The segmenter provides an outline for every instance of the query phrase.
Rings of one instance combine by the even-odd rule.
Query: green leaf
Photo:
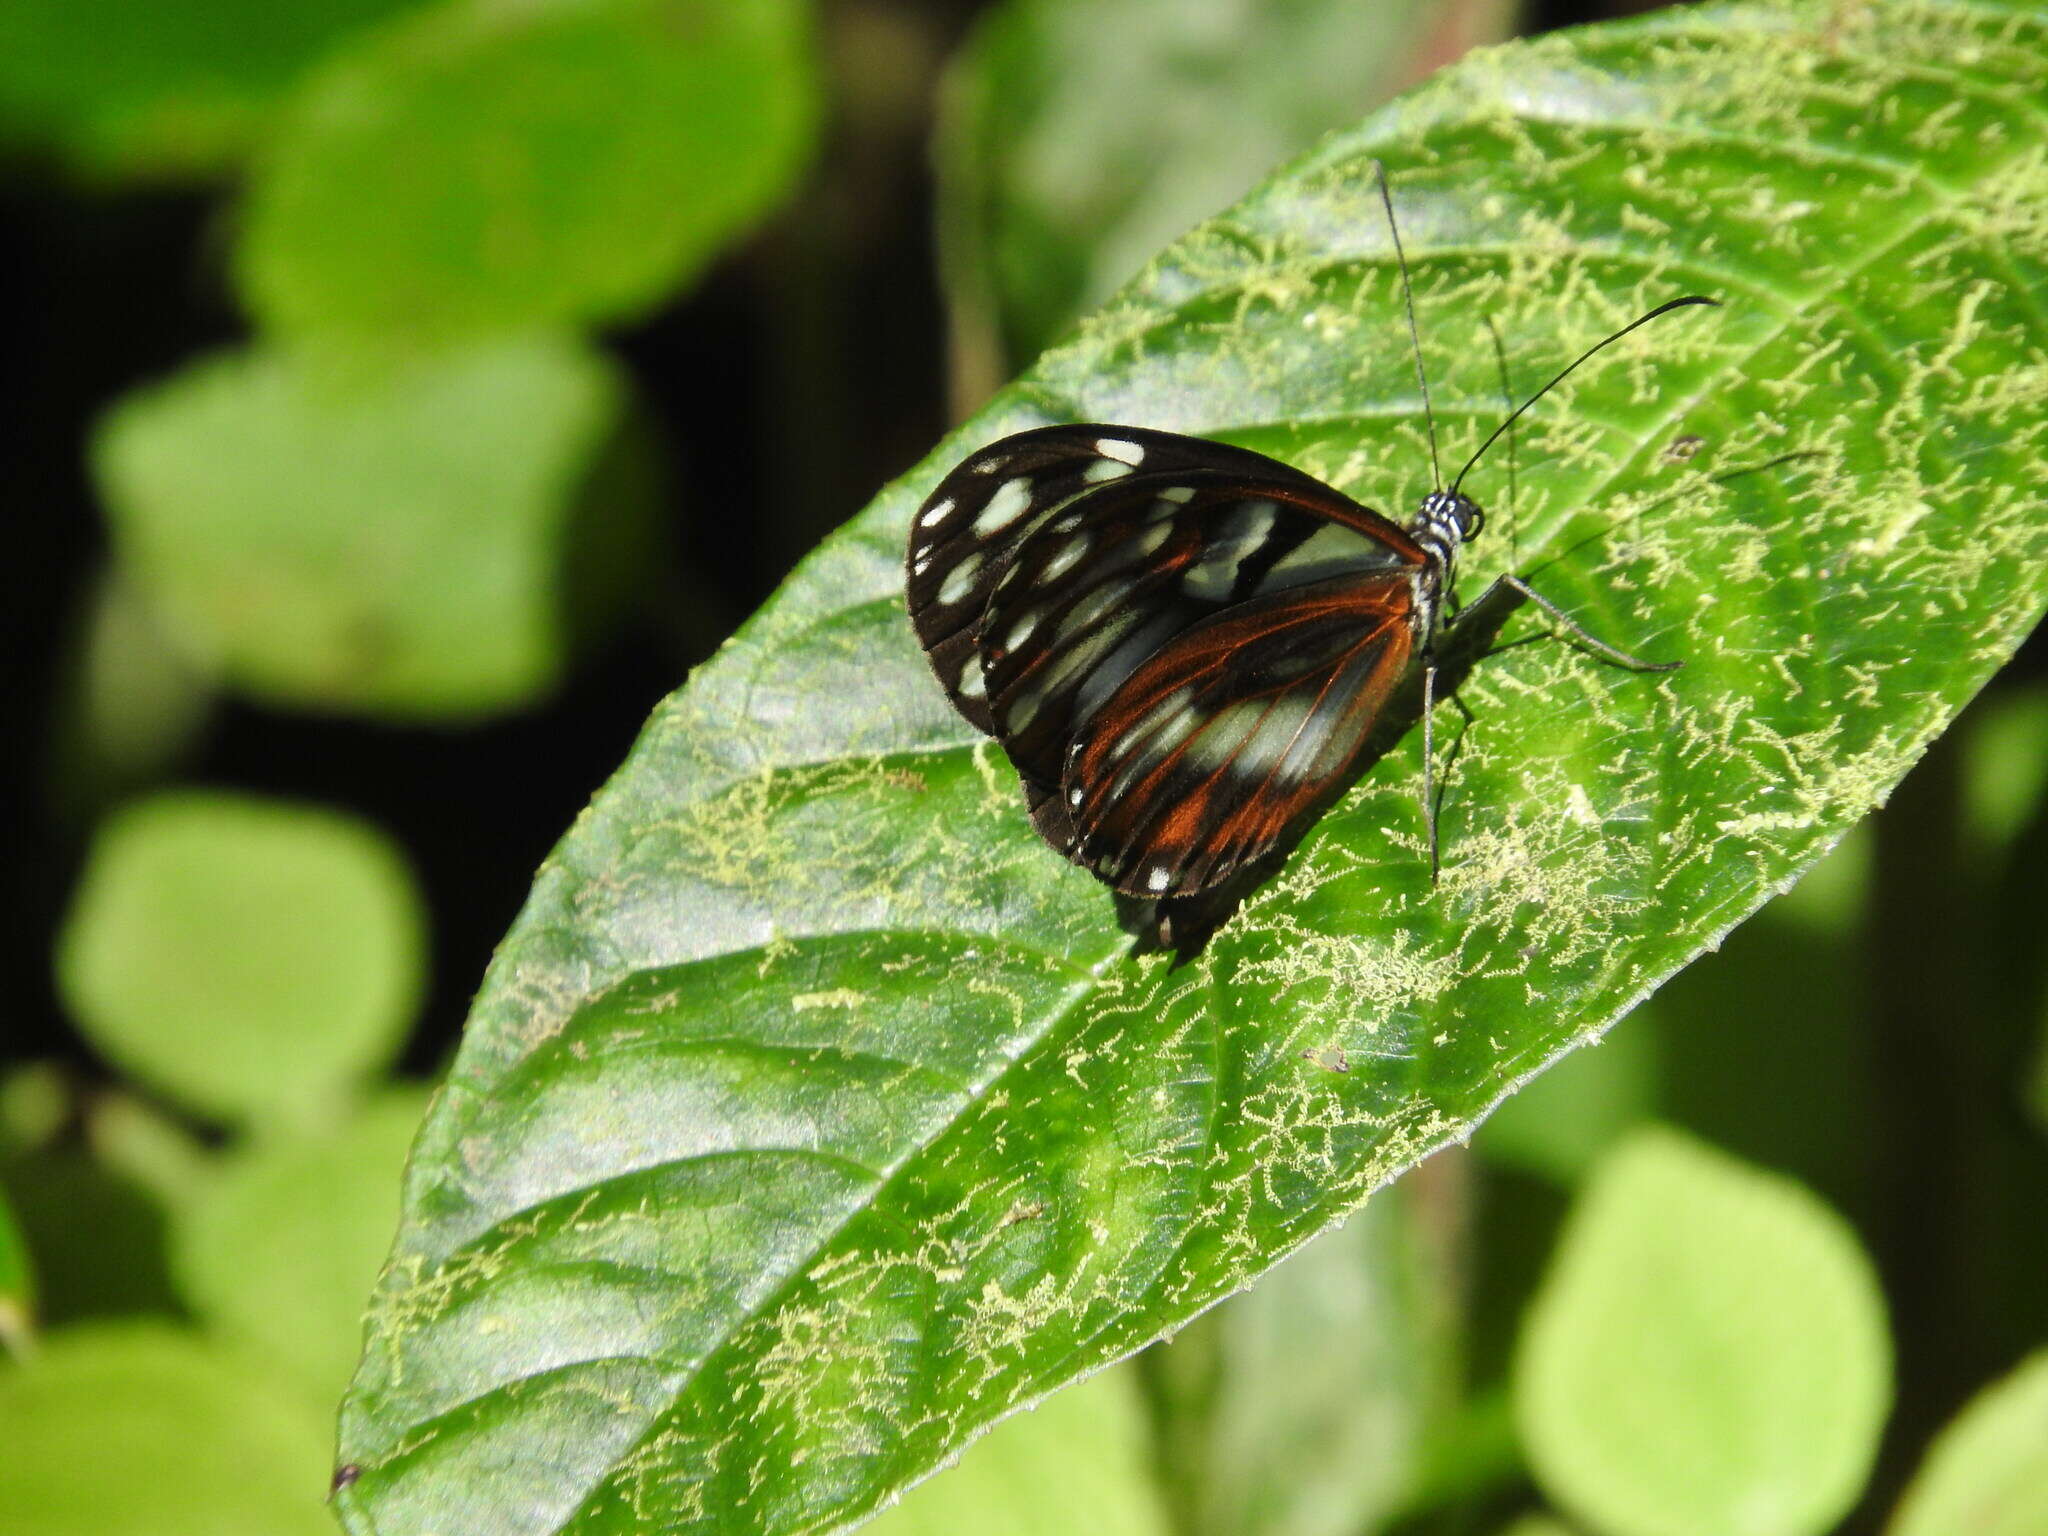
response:
[[[177,791],[131,805],[107,819],[94,842],[58,944],[57,975],[65,1000],[96,1046],[136,1076],[196,1111],[228,1120],[303,1121],[327,1111],[390,1058],[411,1018],[422,978],[421,904],[400,854],[376,828],[328,810],[225,793]]]
[[[1416,1492],[1424,1435],[1443,1408],[1453,1374],[1446,1306],[1456,1289],[1437,1233],[1451,1171],[1433,1164],[1429,1172],[1399,1182],[1338,1231],[1328,1233],[1276,1268],[1248,1293],[1232,1298],[1147,1355],[1160,1402],[1164,1480],[1184,1536],[1354,1536],[1377,1529]]]
[[[83,1319],[174,1314],[178,1308],[166,1261],[166,1218],[160,1194],[123,1173],[66,1148],[53,1148],[9,1158],[0,1168],[0,1176],[36,1269],[40,1319],[48,1327]]]
[[[1451,1503],[1474,1504],[1489,1491],[1526,1478],[1513,1423],[1512,1406],[1505,1382],[1498,1382],[1472,1392],[1433,1431],[1427,1444],[1411,1509],[1426,1512]]]
[[[816,110],[804,0],[447,0],[384,30],[334,60],[310,82],[256,169],[236,264],[244,297],[266,325],[286,331],[341,331],[381,344],[392,336],[451,337],[567,320],[611,319],[647,310],[773,207],[800,168]]]
[[[97,1161],[110,1172],[147,1191],[166,1211],[177,1211],[210,1183],[216,1171],[216,1155],[186,1123],[134,1094],[117,1089],[96,1091],[86,1102],[84,1113],[87,1144]]]
[[[457,1064],[413,1154],[401,1231],[342,1422],[343,1520],[359,1534],[615,1532],[657,1523],[680,1536],[826,1531],[863,1516],[1007,1412],[1183,1324],[1351,1210],[1575,1042],[1590,1038],[1803,870],[1880,798],[2033,624],[2048,588],[2048,523],[2031,514],[2048,322],[2012,273],[2048,270],[2048,229],[2020,214],[2039,185],[2048,36],[2034,12],[1953,2],[1686,10],[1481,55],[1279,175],[1184,243],[834,539],[670,702],[548,862],[482,987]],[[1445,784],[1446,871],[1432,889],[1423,858],[1418,740],[1393,751],[1193,964],[1131,958],[1104,889],[1037,842],[1003,758],[949,711],[904,623],[901,559],[912,510],[945,469],[995,436],[1051,419],[1127,421],[1225,436],[1278,452],[1378,505],[1405,509],[1427,485],[1427,454],[1370,159],[1393,166],[1449,463],[1498,418],[1495,369],[1476,315],[1498,318],[1517,379],[1532,380],[1655,299],[1706,286],[1731,299],[1634,334],[1542,403],[1521,443],[1520,500],[1470,556],[1468,594],[1511,557],[1597,634],[1688,666],[1665,677],[1620,674],[1561,644],[1525,644],[1481,664],[1464,693],[1477,718]],[[1718,485],[1703,476],[1797,447],[1822,456]],[[1468,486],[1496,501],[1504,467],[1491,460]],[[1665,453],[1681,434],[1708,444],[1685,463]]]
[[[1655,1037],[1660,1079],[1655,1099],[1658,1114],[1732,1154],[1799,1179],[1846,1211],[1862,1216],[1882,1199],[1871,1141],[1882,1103],[1871,1041],[1872,981],[1867,943],[1875,825],[1866,822],[1827,853],[1791,890],[1726,940],[1713,962],[1693,967],[1649,999],[1627,1028],[1643,1027]]]
[[[578,494],[620,425],[625,385],[602,356],[560,337],[496,341],[378,369],[344,365],[331,357],[258,350],[212,357],[119,403],[98,428],[93,461],[121,554],[180,638],[243,689],[273,703],[405,718],[475,715],[523,704],[553,684],[563,663],[567,596],[563,565]]]
[[[2048,1134],[2048,1019],[2043,1019],[2040,1040],[2036,1048],[2033,1061],[2022,1089],[2024,1101],[2038,1128]]]
[[[180,177],[225,171],[246,152],[303,70],[353,30],[417,4],[412,0],[182,0],[169,4],[138,4],[133,0],[10,0],[0,8],[0,136],[55,152],[76,171],[93,178]]]
[[[101,810],[106,801],[166,774],[200,737],[213,701],[207,679],[171,637],[131,579],[111,567],[91,584],[67,669],[50,762],[52,798],[65,813],[82,819]]]
[[[1620,1137],[1655,1114],[1660,1076],[1659,1033],[1637,1024],[1592,1043],[1598,1048],[1581,1049],[1503,1103],[1485,1123],[1473,1144],[1489,1158],[1571,1187]]]
[[[1846,1223],[1799,1185],[1748,1167],[1670,1131],[1642,1131],[1623,1144],[1592,1177],[1566,1225],[1549,1275],[1530,1309],[1514,1371],[1517,1417],[1532,1468],[1551,1500],[1607,1536],[1819,1536],[1855,1502],[1869,1470],[1891,1397],[1889,1342],[1876,1274]]]
[[[332,1403],[345,1385],[360,1346],[362,1303],[390,1241],[397,1218],[396,1179],[426,1103],[424,1093],[394,1090],[369,1104],[349,1122],[329,1132],[268,1140],[233,1153],[205,1195],[177,1213],[173,1231],[173,1271],[196,1316],[306,1388],[310,1401]]]
[[[35,1283],[27,1246],[2,1189],[0,1191],[0,1350],[20,1356],[30,1347],[35,1317]]]
[[[1217,0],[1007,0],[987,12],[972,41],[948,70],[937,140],[943,249],[956,330],[990,337],[976,351],[992,351],[996,382],[1121,286],[1164,244],[1242,195],[1273,165],[1382,102],[1443,58],[1501,36],[1510,6],[1499,0],[1387,0],[1363,10],[1350,0],[1281,0],[1251,9]]]
[[[1966,829],[1981,848],[2000,848],[2018,835],[2048,794],[2048,688],[2035,686],[1986,701],[1989,706],[1973,723],[1965,763],[1963,792]]]
[[[319,1536],[333,1529],[320,1504],[322,1418],[269,1386],[239,1362],[193,1337],[163,1326],[131,1324],[72,1330],[52,1336],[37,1360],[0,1373],[0,1529],[14,1536]]]
[[[1105,1372],[1042,1405],[1037,1411],[1012,1418],[967,1450],[958,1465],[933,1482],[912,1490],[902,1504],[882,1514],[869,1528],[875,1536],[952,1536],[965,1531],[980,1536],[1168,1536],[1172,1529],[1151,1479],[1146,1419],[1134,1372],[1128,1367]]]
[[[66,1070],[52,1061],[37,1061],[15,1064],[0,1072],[0,1155],[11,1156],[44,1148],[60,1134],[72,1112],[71,1089]]]
[[[2032,1355],[2005,1378],[1981,1392],[1937,1438],[1888,1527],[1888,1536],[2044,1536],[2048,1528],[2048,1349]]]

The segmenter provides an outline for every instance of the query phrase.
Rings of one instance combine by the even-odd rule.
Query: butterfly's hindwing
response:
[[[1067,855],[1127,893],[1158,897],[1206,889],[1263,856],[1349,767],[1412,655],[1415,635],[1412,579],[1392,570],[1367,577],[1339,577],[1249,600],[1197,625],[1139,666],[1073,739],[1062,781],[1062,799],[1072,841]]]

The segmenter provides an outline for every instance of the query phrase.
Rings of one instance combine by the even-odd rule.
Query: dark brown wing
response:
[[[1064,508],[1124,484],[1128,496],[1143,493],[1148,501],[1179,478],[1218,477],[1245,485],[1263,485],[1327,504],[1319,515],[1347,522],[1358,514],[1394,526],[1291,467],[1250,450],[1199,438],[1122,426],[1086,424],[1035,429],[1000,440],[972,454],[942,480],[914,516],[906,559],[909,611],[920,642],[954,706],[979,729],[997,735],[987,704],[974,641],[995,587],[1027,536]]]
[[[1159,648],[1130,673],[1071,740],[1057,799],[1042,803],[1035,818],[1042,832],[1072,858],[1127,895],[1158,898],[1190,895],[1212,887],[1273,849],[1294,821],[1349,770],[1381,708],[1406,671],[1416,640],[1413,579],[1405,569],[1331,578],[1250,599],[1204,620]]]

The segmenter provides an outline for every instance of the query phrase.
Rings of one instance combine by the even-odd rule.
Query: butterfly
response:
[[[1438,644],[1457,609],[1455,578],[1459,548],[1484,528],[1485,511],[1459,489],[1464,476],[1516,417],[1599,349],[1669,310],[1716,301],[1690,295],[1659,306],[1588,350],[1504,420],[1447,488],[1439,475],[1405,527],[1282,461],[1219,441],[1118,424],[1054,425],[1021,432],[976,450],[942,479],[914,516],[906,555],[908,608],[919,642],[954,708],[1002,745],[1020,777],[1033,826],[1053,848],[1127,896],[1166,900],[1208,893],[1271,855],[1348,775],[1395,689],[1420,670],[1431,876],[1438,861],[1431,781]],[[1598,641],[1515,575],[1498,578],[1601,657],[1635,670],[1665,670]]]

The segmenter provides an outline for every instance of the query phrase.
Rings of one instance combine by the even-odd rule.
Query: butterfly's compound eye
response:
[[[1454,491],[1439,490],[1424,496],[1415,526],[1417,532],[1428,534],[1441,544],[1453,544],[1468,540],[1484,527],[1484,513],[1477,503]]]

